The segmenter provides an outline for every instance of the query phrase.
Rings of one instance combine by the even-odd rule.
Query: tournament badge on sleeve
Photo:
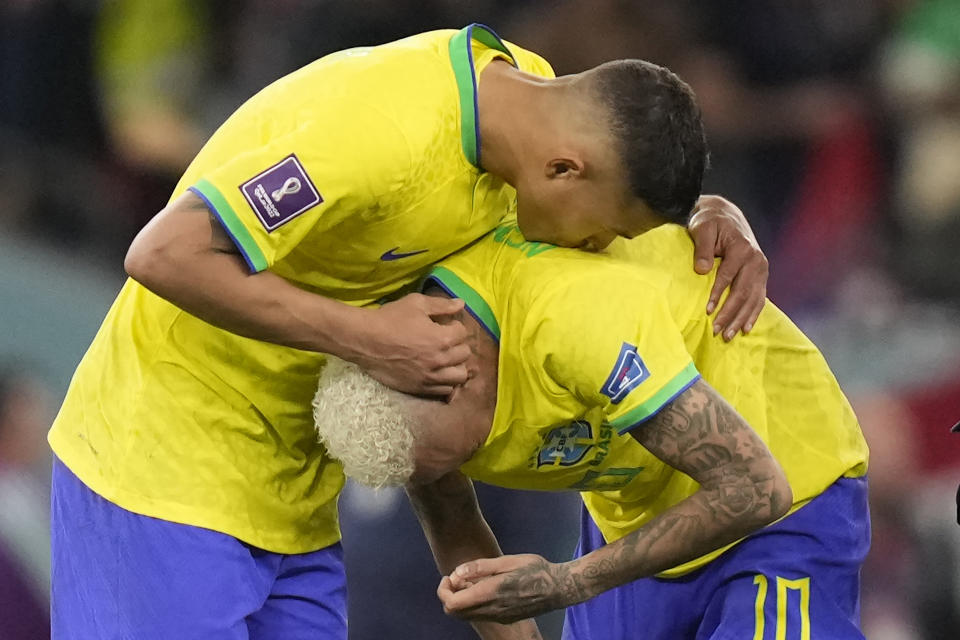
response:
[[[270,232],[314,206],[322,203],[323,199],[309,178],[303,166],[295,155],[291,154],[278,163],[243,184],[240,188],[250,206],[255,212],[266,230]]]

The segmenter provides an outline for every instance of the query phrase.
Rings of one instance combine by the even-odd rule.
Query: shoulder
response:
[[[556,248],[527,260],[518,261],[515,267],[511,291],[514,296],[523,296],[529,304],[535,301],[561,308],[589,305],[600,311],[622,300],[629,291],[631,297],[663,295],[663,288],[658,281],[629,262],[607,254],[594,254],[575,249]]]

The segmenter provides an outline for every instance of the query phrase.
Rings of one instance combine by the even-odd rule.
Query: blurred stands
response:
[[[50,581],[48,485],[45,480],[50,471],[44,433],[52,418],[53,402],[45,387],[19,362],[11,361],[0,366],[0,503],[3,507],[0,511],[0,626],[4,638],[31,640],[49,637],[48,613]]]
[[[960,545],[953,502],[960,469],[960,436],[946,432],[960,417],[960,81],[960,0],[782,0],[536,0],[463,3],[446,0],[9,0],[0,6],[0,267],[0,354],[20,354],[33,364],[27,378],[51,390],[54,407],[122,279],[122,256],[135,232],[165,203],[174,182],[203,140],[241,101],[267,83],[325,53],[349,46],[374,44],[428,29],[485,21],[506,38],[538,50],[561,72],[575,72],[615,57],[642,57],[669,66],[691,83],[701,100],[714,157],[706,188],[732,198],[749,216],[771,261],[770,295],[818,342],[857,408],[872,449],[874,548],[864,572],[864,625],[871,640],[940,640],[960,634]],[[447,638],[473,637],[465,625],[443,618],[433,592],[437,578],[424,542],[402,495],[373,494],[351,487],[342,498],[354,639],[415,635],[411,623]],[[537,551],[557,560],[569,555],[576,537],[576,498],[481,489],[486,510],[507,551]],[[17,597],[47,606],[36,594],[37,553],[8,543],[0,525],[0,613]],[[7,418],[0,422],[0,468],[5,476],[12,468],[4,453]],[[21,503],[24,523],[45,507],[38,498]],[[13,631],[0,620],[6,639],[39,638],[35,630]],[[14,471],[17,478],[38,478],[33,462]],[[557,616],[546,620],[547,637],[557,637]],[[26,428],[42,432],[47,426],[34,419]]]

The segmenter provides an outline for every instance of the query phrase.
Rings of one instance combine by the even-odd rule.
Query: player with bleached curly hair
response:
[[[470,380],[446,404],[389,390],[347,363],[331,362],[322,375],[314,405],[319,437],[344,464],[346,474],[373,486],[405,484],[444,577],[438,591],[447,612],[470,620],[513,621],[567,606],[564,639],[652,639],[781,637],[859,639],[859,569],[870,543],[866,493],[867,448],[855,416],[821,354],[784,314],[768,302],[750,335],[729,344],[717,338],[699,312],[711,285],[686,273],[692,246],[681,228],[668,224],[631,241],[616,241],[604,257],[523,241],[516,228],[507,224],[432,270],[426,289],[465,300],[463,320],[471,334]],[[581,541],[573,561],[554,564],[537,555],[502,556],[479,511],[468,477],[510,488],[583,492]]]
[[[731,202],[700,194],[708,154],[700,111],[691,89],[669,70],[642,60],[615,61],[558,78],[546,60],[478,23],[331,53],[279,79],[246,100],[221,124],[185,170],[165,205],[135,237],[123,261],[128,278],[78,367],[53,426],[51,625],[55,638],[203,638],[207,640],[317,638],[347,640],[347,587],[337,508],[344,474],[314,437],[309,403],[326,354],[354,362],[389,387],[442,398],[467,379],[465,331],[458,322],[440,322],[460,310],[462,302],[401,293],[416,284],[437,261],[477,240],[514,214],[529,239],[598,251],[618,235],[640,234],[653,214],[687,225],[699,248],[689,270],[708,271],[714,256],[723,256],[722,275],[702,308],[728,340],[752,323],[762,306],[768,266],[742,213]],[[536,636],[531,623],[497,631],[498,639]],[[714,305],[729,283],[730,293],[714,316]]]

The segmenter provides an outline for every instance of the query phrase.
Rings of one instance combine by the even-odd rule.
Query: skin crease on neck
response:
[[[518,189],[518,221],[526,239],[597,251],[601,250],[617,236],[632,237],[663,222],[643,201],[630,195],[613,140],[602,117],[603,109],[591,96],[589,72],[548,79],[519,71],[506,62],[498,60],[489,64],[480,75],[478,94],[478,115],[481,137],[481,162],[485,170],[502,178]]]
[[[463,323],[468,332],[472,354],[467,363],[469,376],[467,383],[457,388],[446,402],[405,395],[402,410],[414,418],[416,470],[411,480],[415,485],[430,482],[456,469],[472,457],[478,448],[484,444],[492,427],[496,403],[499,350],[498,345],[474,317],[464,310],[454,319]],[[425,294],[440,297],[450,297],[439,288],[431,288]]]

